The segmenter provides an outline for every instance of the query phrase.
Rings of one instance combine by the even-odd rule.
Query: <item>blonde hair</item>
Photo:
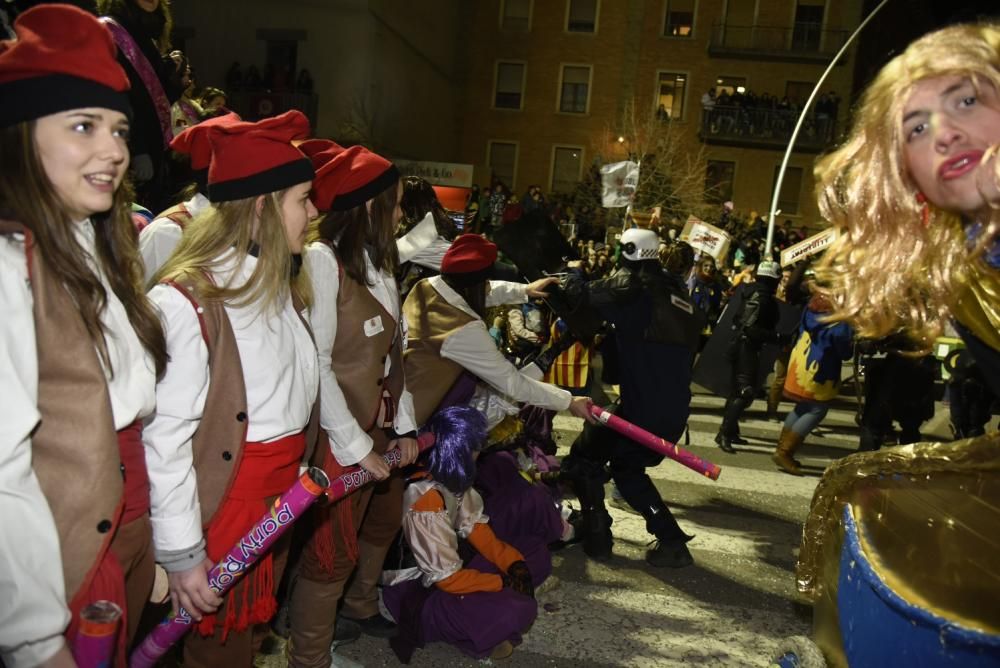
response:
[[[218,203],[207,209],[188,225],[178,247],[151,281],[151,285],[168,280],[191,281],[201,299],[208,301],[221,301],[240,307],[259,302],[262,310],[278,310],[289,294],[300,301],[303,307],[311,304],[311,292],[303,270],[293,277],[293,261],[281,216],[281,201],[288,191],[284,190],[264,195],[261,211],[257,214],[257,197]],[[236,254],[237,267],[241,268],[246,259],[246,254],[255,244],[258,249],[258,258],[254,270],[246,282],[234,286],[231,281],[221,285],[213,282],[211,276],[232,261],[231,250],[243,249]]]
[[[968,77],[977,89],[989,82],[1000,92],[1000,24],[967,24],[945,28],[914,41],[905,52],[886,65],[863,95],[849,136],[841,147],[820,159],[814,169],[820,211],[841,233],[816,270],[819,284],[834,306],[830,319],[851,321],[860,336],[878,338],[903,330],[927,349],[942,330],[957,286],[965,279],[965,266],[981,254],[998,229],[995,213],[973,249],[967,245],[960,213],[938,209],[928,202],[930,217],[925,225],[923,204],[917,200],[918,188],[908,174],[903,159],[902,112],[918,81],[950,75]]]

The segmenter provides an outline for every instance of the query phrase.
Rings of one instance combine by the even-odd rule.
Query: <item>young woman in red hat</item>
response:
[[[325,214],[315,230],[317,240],[308,246],[305,259],[314,297],[311,313],[320,363],[321,424],[330,445],[319,449],[320,462],[329,473],[337,474],[341,468],[358,464],[383,482],[355,493],[349,498],[317,514],[317,526],[304,548],[298,579],[291,593],[289,657],[290,666],[328,666],[330,648],[337,622],[337,603],[343,597],[343,615],[338,635],[392,632],[392,627],[379,615],[376,588],[385,556],[400,526],[402,478],[391,474],[381,455],[389,448],[400,447],[404,465],[413,462],[417,453],[412,401],[403,380],[402,351],[405,339],[394,272],[398,262],[394,234],[402,215],[399,205],[402,190],[399,173],[392,163],[360,146],[344,149],[332,143],[312,157],[317,170],[313,194],[317,209]],[[358,565],[350,589],[344,586]]]
[[[123,182],[129,163],[128,79],[116,60],[111,36],[91,15],[67,5],[41,5],[22,14],[15,23],[16,40],[0,42],[0,189],[0,299],[4,313],[0,327],[0,385],[4,401],[0,402],[0,593],[0,656],[5,666],[73,665],[63,635],[73,642],[81,609],[98,600],[111,600],[127,613],[116,659],[124,667],[124,653],[152,587],[153,571],[148,513],[149,492],[140,434],[141,420],[154,409],[156,375],[166,362],[164,339],[156,313],[142,290],[142,270]]]
[[[307,224],[317,213],[308,198],[314,171],[307,157],[290,143],[308,134],[308,120],[297,110],[258,122],[217,126],[210,136],[212,157],[208,175],[208,194],[214,206],[186,229],[178,248],[157,275],[150,296],[160,309],[171,360],[156,390],[157,409],[144,434],[150,477],[153,535],[157,561],[167,570],[173,607],[184,606],[198,621],[198,627],[185,639],[184,666],[252,666],[254,652],[253,625],[267,622],[275,612],[274,590],[282,575],[285,551],[282,543],[255,565],[222,600],[209,589],[205,572],[265,513],[268,503],[295,482],[301,462],[310,455],[306,431],[316,399],[318,380],[315,346],[302,315],[308,291],[296,284],[296,256],[302,252]]]

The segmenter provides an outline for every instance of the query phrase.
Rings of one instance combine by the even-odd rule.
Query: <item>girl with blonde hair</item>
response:
[[[842,233],[817,270],[819,281],[834,306],[831,319],[851,321],[860,337],[880,338],[902,330],[928,351],[948,320],[952,321],[974,356],[1000,392],[1000,246],[997,235],[1000,218],[1000,173],[995,155],[1000,143],[1000,23],[952,26],[921,37],[883,68],[862,98],[850,135],[840,148],[818,161],[815,172],[821,213]]]
[[[253,567],[223,599],[209,589],[206,572],[266,511],[269,503],[296,480],[300,464],[312,454],[306,432],[318,394],[316,350],[302,313],[309,295],[296,284],[297,255],[302,253],[308,222],[318,214],[308,198],[314,173],[311,163],[291,142],[309,134],[309,121],[298,110],[254,123],[240,122],[214,128],[207,192],[214,205],[192,222],[172,256],[156,275],[150,297],[160,309],[171,360],[156,390],[157,411],[143,433],[151,486],[153,535],[156,558],[168,573],[170,597],[176,610],[183,605],[199,623],[184,643],[184,666],[250,666],[254,660],[253,626],[269,621],[276,609],[275,590],[283,572],[286,543],[280,543]]]

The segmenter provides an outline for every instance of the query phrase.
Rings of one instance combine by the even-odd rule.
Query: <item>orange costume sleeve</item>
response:
[[[511,563],[524,559],[516,549],[499,540],[485,523],[476,524],[468,539],[470,544],[486,558],[505,572]],[[483,591],[500,591],[504,585],[500,575],[484,573],[475,569],[464,568],[435,583],[438,588],[449,593],[458,595]],[[436,490],[430,490],[411,506],[412,510],[420,512],[439,512],[445,509],[444,500]]]

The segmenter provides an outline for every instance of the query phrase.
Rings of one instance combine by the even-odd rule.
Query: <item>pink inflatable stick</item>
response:
[[[208,574],[208,585],[221,596],[231,588],[259,558],[263,556],[285,531],[324,493],[334,502],[373,480],[372,476],[360,468],[343,474],[331,484],[328,477],[321,469],[314,467],[304,473],[289,490],[276,500],[271,508]],[[129,668],[152,668],[171,646],[187,633],[193,623],[193,617],[182,607],[178,614],[169,616],[155,628],[132,653],[129,660]],[[391,468],[399,466],[402,455],[397,448],[382,455]],[[417,438],[421,452],[435,443],[435,434],[428,432]]]
[[[74,659],[79,668],[108,668],[112,665],[118,637],[122,613],[121,608],[113,602],[102,600],[89,605],[81,611],[79,630],[71,648]]]
[[[700,457],[641,428],[623,419],[596,405],[591,405],[591,413],[596,419],[613,430],[646,447],[658,453],[666,456],[691,469],[713,480],[717,480],[721,472],[721,468],[717,465]]]

